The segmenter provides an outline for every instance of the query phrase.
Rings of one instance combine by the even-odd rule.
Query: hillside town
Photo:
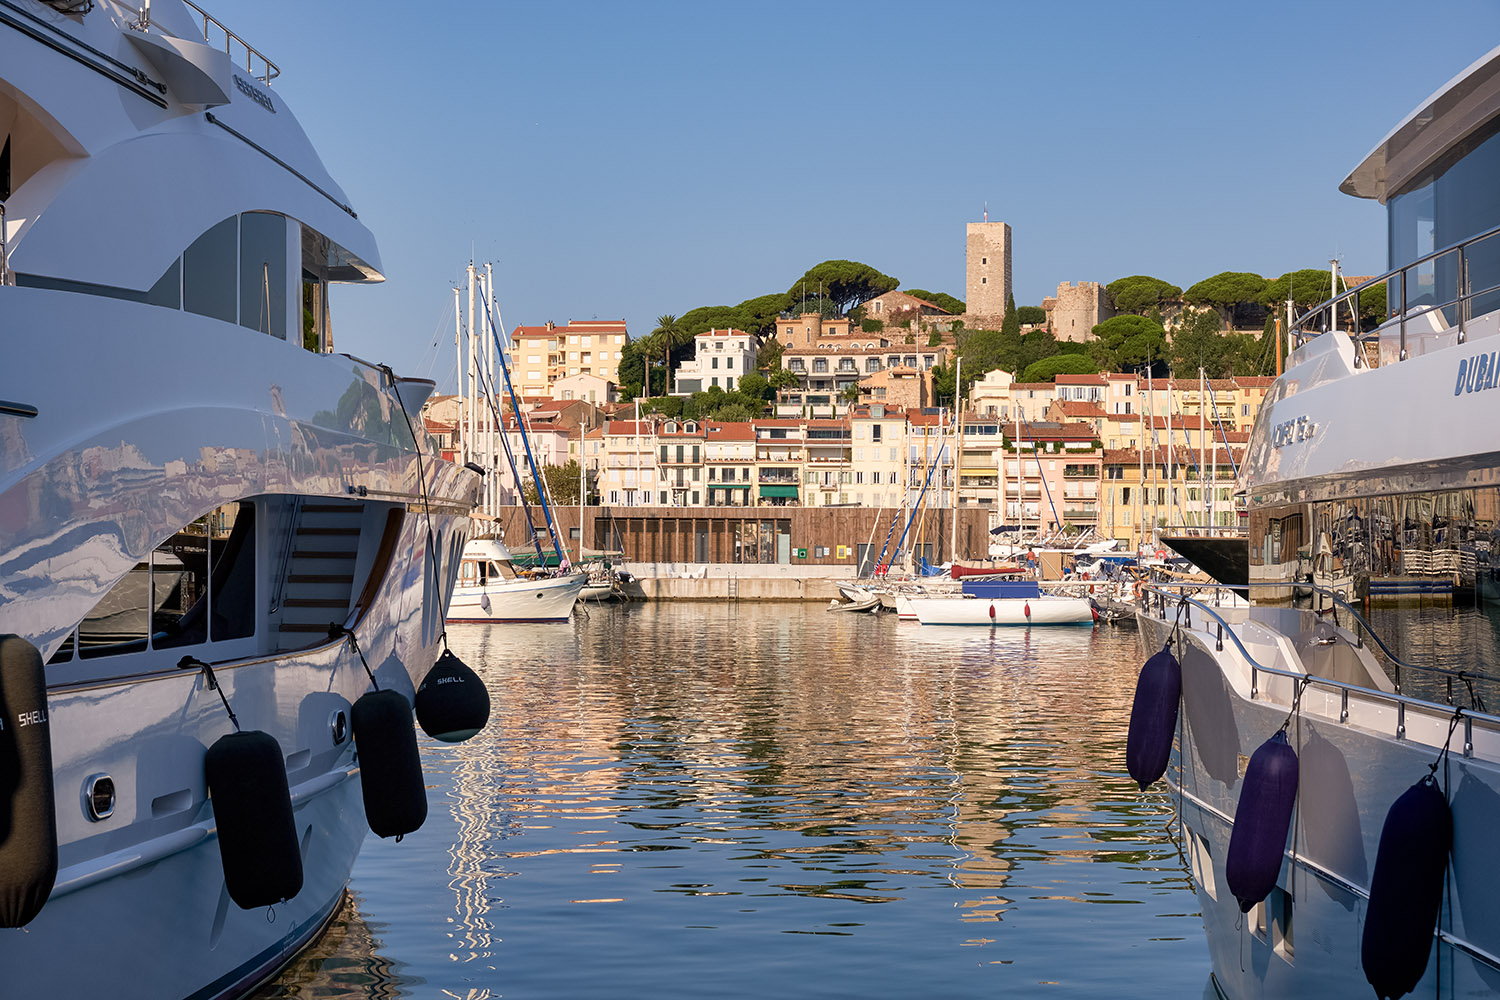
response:
[[[1010,304],[1011,233],[1008,224],[984,222],[967,225],[966,308],[961,315],[909,292],[889,290],[833,317],[822,311],[783,310],[765,342],[746,330],[712,328],[699,333],[673,371],[667,398],[623,400],[619,381],[631,338],[623,320],[516,326],[508,336],[505,359],[516,405],[490,406],[468,389],[429,400],[423,418],[448,459],[496,467],[491,513],[520,504],[530,477],[523,471],[521,488],[503,455],[533,455],[555,506],[589,507],[613,517],[682,517],[690,507],[706,518],[768,508],[861,508],[879,511],[949,510],[981,519],[989,534],[1022,529],[1040,536],[1091,534],[1130,550],[1154,547],[1162,533],[1232,534],[1242,527],[1233,492],[1236,470],[1271,377],[1175,377],[1151,369],[1056,375],[1049,381],[1022,381],[999,367],[962,381],[961,406],[939,398],[937,376],[959,362],[954,342],[966,325],[1001,327]],[[1028,325],[1064,341],[1084,342],[1115,313],[1101,283],[1063,283]],[[693,413],[685,401],[727,399],[756,379],[774,391],[747,420]],[[839,545],[785,545],[787,561],[798,551],[829,552],[830,562],[852,562],[860,539],[838,539]],[[582,532],[590,547],[616,548],[621,540],[600,528]],[[985,558],[982,551],[932,550],[947,558]]]

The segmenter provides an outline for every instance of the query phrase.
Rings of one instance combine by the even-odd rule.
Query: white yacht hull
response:
[[[455,589],[447,621],[459,623],[493,623],[558,622],[568,620],[588,581],[588,575],[580,572],[554,578],[520,579],[500,583],[492,582],[474,586],[461,586]]]
[[[1229,1000],[1271,1000],[1275,998],[1366,998],[1372,994],[1361,964],[1361,940],[1382,825],[1392,802],[1426,774],[1446,736],[1451,708],[1434,705],[1430,711],[1406,710],[1404,737],[1397,738],[1398,715],[1392,701],[1351,692],[1347,707],[1338,692],[1319,685],[1306,690],[1298,712],[1291,709],[1292,678],[1259,674],[1251,697],[1251,671],[1237,645],[1227,634],[1219,651],[1218,622],[1193,609],[1185,639],[1172,645],[1182,664],[1181,729],[1166,776],[1186,833],[1182,847],[1192,871],[1218,987]],[[1438,773],[1453,809],[1454,835],[1445,900],[1426,974],[1411,996],[1491,996],[1500,984],[1500,919],[1494,902],[1500,883],[1492,862],[1494,827],[1500,819],[1500,731],[1474,723],[1472,756],[1463,755],[1464,728],[1455,735],[1448,768]],[[1268,900],[1243,915],[1226,882],[1225,865],[1246,762],[1292,713],[1287,735],[1299,759],[1298,799],[1276,888]],[[1280,637],[1261,625],[1232,624],[1235,632],[1264,665],[1301,669],[1284,624],[1292,609],[1257,609],[1262,622],[1278,621]],[[1143,658],[1163,648],[1176,618],[1138,615]],[[1227,622],[1241,622],[1252,613],[1243,608],[1222,614]],[[1347,632],[1346,655],[1359,655]]]
[[[6,996],[225,997],[242,995],[270,976],[320,931],[337,908],[367,829],[348,711],[372,683],[353,647],[315,624],[279,634],[264,610],[270,582],[287,564],[267,516],[256,549],[257,625],[246,638],[129,652],[49,663],[46,674],[60,871],[46,904],[24,929],[0,929],[0,959]],[[314,354],[230,324],[97,296],[6,286],[0,289],[4,334],[46,329],[49,351],[6,349],[3,395],[35,404],[37,417],[0,416],[0,632],[21,635],[48,657],[59,651],[79,621],[176,531],[224,502],[264,497],[344,504],[387,532],[389,566],[364,586],[358,606],[323,613],[353,628],[380,686],[411,697],[437,656],[441,599],[451,589],[478,479],[424,452],[423,485],[394,394],[380,373],[346,357]],[[204,769],[205,749],[233,730],[219,691],[245,728],[274,736],[285,757],[305,881],[296,896],[271,908],[240,909],[228,896]],[[82,789],[98,773],[114,778],[114,813],[96,822],[87,815]],[[358,426],[332,418],[351,393],[371,400]],[[353,566],[370,566],[377,541],[362,530],[346,557]],[[210,690],[199,670],[177,668],[184,654],[213,662],[219,690]]]
[[[990,599],[957,597],[909,598],[908,602],[916,618],[924,625],[1012,626],[1070,625],[1091,625],[1094,620],[1092,608],[1086,599],[1045,596],[1031,598],[1002,598]]]

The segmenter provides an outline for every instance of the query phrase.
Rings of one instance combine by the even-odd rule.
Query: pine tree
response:
[[[1004,318],[1002,322],[1001,333],[1016,336],[1020,335],[1020,318],[1015,303],[1013,293],[1007,295]]]

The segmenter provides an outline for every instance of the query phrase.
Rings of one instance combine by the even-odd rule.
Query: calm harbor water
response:
[[[1163,789],[1141,794],[1124,773],[1124,742],[1139,656],[1133,629],[942,629],[800,605],[655,604],[592,609],[588,619],[560,625],[453,626],[451,644],[486,680],[495,704],[489,729],[460,747],[421,741],[431,806],[426,826],[400,843],[368,839],[353,876],[352,903],[330,933],[260,998],[491,997],[1079,997],[1203,997],[1210,971],[1187,869],[1168,831],[1172,808]]]

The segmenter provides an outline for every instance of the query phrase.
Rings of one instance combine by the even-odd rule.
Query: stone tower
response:
[[[966,307],[967,325],[972,328],[981,320],[997,329],[1004,316],[1006,302],[1012,291],[1011,227],[1005,222],[984,222],[967,224],[966,283]]]

